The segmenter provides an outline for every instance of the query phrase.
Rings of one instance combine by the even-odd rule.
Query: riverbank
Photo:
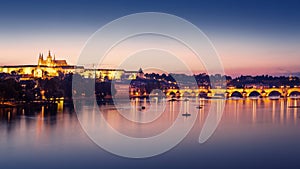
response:
[[[23,107],[34,106],[32,107],[41,106],[57,106],[57,103],[53,101],[46,101],[30,102],[14,102],[8,101],[10,102],[4,102],[0,103],[0,108],[14,108]]]

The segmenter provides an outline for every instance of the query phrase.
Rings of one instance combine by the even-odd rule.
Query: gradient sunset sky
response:
[[[41,51],[46,55],[49,49],[56,54],[56,58],[65,59],[71,64],[76,64],[78,56],[85,43],[92,34],[108,22],[123,16],[139,12],[162,12],[176,15],[185,19],[199,27],[208,37],[213,43],[221,58],[226,74],[235,76],[242,74],[277,74],[293,72],[300,72],[300,1],[283,0],[279,1],[274,0],[266,1],[253,0],[217,1],[212,0],[206,1],[160,1],[156,0],[148,1],[109,1],[105,2],[97,1],[78,1],[78,0],[66,2],[53,0],[49,1],[1,1],[0,10],[0,65],[36,64],[38,55]]]

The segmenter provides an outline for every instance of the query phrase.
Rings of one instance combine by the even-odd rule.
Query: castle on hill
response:
[[[50,67],[63,66],[68,66],[67,62],[65,61],[67,60],[56,60],[55,55],[54,55],[52,59],[51,53],[50,50],[47,57],[44,61],[43,54],[41,53],[39,54],[38,65],[39,66],[46,66]]]
[[[144,78],[144,74],[142,70],[134,71],[127,71],[123,69],[87,69],[82,66],[69,65],[66,60],[57,60],[55,55],[52,56],[49,50],[48,55],[45,59],[42,53],[39,54],[38,61],[37,65],[18,65],[0,66],[0,73],[4,73],[11,74],[20,75],[22,79],[26,80],[37,78],[50,78],[58,76],[62,74],[77,73],[86,78],[95,78],[101,81],[108,80],[119,80],[126,79],[130,80],[138,78],[136,77]]]

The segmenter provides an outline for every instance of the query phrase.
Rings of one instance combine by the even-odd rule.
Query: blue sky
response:
[[[15,1],[0,1],[0,54],[1,58],[0,65],[15,64],[35,64],[39,52],[47,53],[48,48],[64,59],[66,59],[71,63],[75,63],[81,49],[89,37],[98,29],[105,24],[113,20],[126,15],[139,12],[163,12],[173,14],[183,18],[191,22],[200,28],[211,39],[222,59],[225,70],[229,74],[250,74],[275,73],[293,72],[300,71],[300,63],[294,62],[300,58],[300,1],[245,1],[241,0],[229,1],[167,1],[109,1],[105,2],[97,1],[58,1],[54,0],[50,1]]]

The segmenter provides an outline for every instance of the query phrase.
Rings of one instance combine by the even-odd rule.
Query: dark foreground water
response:
[[[300,168],[300,109],[288,107],[300,105],[300,100],[292,99],[280,99],[276,100],[266,99],[242,99],[240,100],[227,100],[223,116],[217,129],[205,144],[199,144],[198,137],[210,106],[210,100],[194,100],[189,103],[203,105],[203,108],[195,112],[191,112],[192,116],[198,114],[196,123],[185,139],[175,147],[169,151],[160,155],[143,159],[133,159],[116,156],[100,148],[90,140],[81,127],[72,106],[64,105],[59,105],[57,113],[49,112],[44,108],[32,110],[0,109],[0,168],[73,168],[179,168],[202,168],[206,169],[219,168],[241,169],[252,168],[282,168],[287,169]],[[146,137],[154,135],[169,127],[178,115],[178,110],[184,101],[178,102],[166,102],[166,110],[156,121],[155,125],[149,124],[143,125],[125,122],[112,105],[101,106],[102,113],[114,128],[127,135],[137,137]],[[145,101],[140,102],[134,101],[132,105],[144,105],[148,107],[149,103]],[[141,112],[130,109],[128,113],[136,114]]]

